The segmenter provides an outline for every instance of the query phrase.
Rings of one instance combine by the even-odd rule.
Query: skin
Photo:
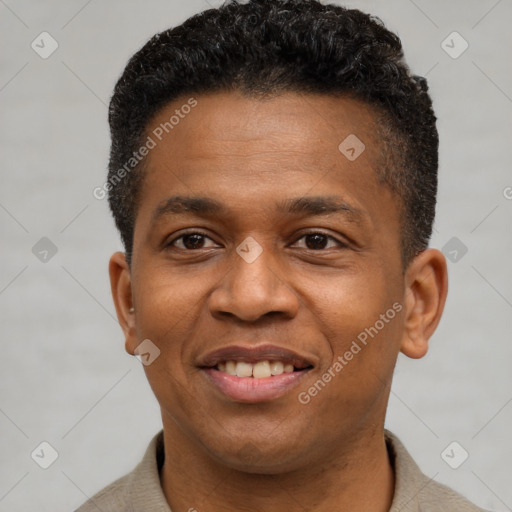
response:
[[[130,355],[144,339],[150,339],[162,354],[144,370],[162,410],[166,459],[161,474],[162,489],[173,511],[252,511],[313,510],[320,512],[359,510],[385,512],[393,500],[394,479],[385,444],[383,427],[394,366],[399,352],[416,359],[423,356],[441,316],[447,293],[446,260],[440,251],[431,248],[419,254],[404,270],[400,256],[400,201],[375,177],[382,148],[374,137],[376,116],[371,107],[354,99],[289,93],[265,100],[248,98],[231,91],[196,96],[198,105],[147,155],[147,170],[136,219],[131,269],[120,251],[111,257],[109,268],[114,302]],[[240,343],[257,345],[263,341],[294,349],[309,357],[315,365],[298,386],[274,401],[252,404],[236,402],[219,393],[197,367],[198,358],[217,348]],[[350,347],[359,334],[376,322],[396,302],[403,308],[306,406],[296,399],[299,392],[308,390]],[[361,212],[359,217],[338,213],[318,216],[277,213],[275,204],[287,198],[335,195]],[[191,212],[164,216],[152,224],[152,215],[161,203],[174,194],[211,197],[225,204],[228,213],[200,217]],[[337,147],[350,134],[355,134],[367,147],[355,161],[349,161]],[[238,255],[235,249],[250,235],[264,250],[250,265]],[[188,100],[185,96],[164,107],[148,125],[148,134]],[[180,235],[190,228],[206,234],[186,247]],[[308,248],[312,232],[325,234],[321,247]]]

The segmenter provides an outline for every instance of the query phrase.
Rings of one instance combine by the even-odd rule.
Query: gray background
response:
[[[111,252],[122,249],[105,201],[95,200],[91,191],[104,182],[109,145],[106,116],[111,89],[129,57],[154,33],[179,23],[208,6],[205,0],[173,1],[30,1],[0,0],[0,30],[3,35],[0,76],[2,181],[0,192],[1,261],[0,270],[0,312],[2,352],[0,363],[0,511],[70,511],[107,484],[132,468],[140,459],[151,437],[160,427],[159,410],[139,362],[124,353],[122,332],[115,319],[106,266]],[[512,510],[512,371],[512,317],[511,222],[512,214],[511,133],[512,92],[510,59],[512,6],[510,0],[453,1],[399,0],[382,2],[361,0],[344,3],[378,15],[401,37],[412,70],[429,78],[441,136],[439,205],[432,246],[442,248],[454,237],[468,249],[466,255],[456,248],[458,261],[449,262],[450,290],[445,313],[425,359],[399,358],[386,426],[397,433],[427,475],[458,490],[480,506],[499,511]],[[46,471],[36,464],[30,454],[43,441],[49,442],[60,455]],[[48,59],[42,59],[30,46],[42,31],[48,31],[60,46]],[[447,54],[440,43],[455,30],[469,43],[469,48],[456,59]],[[452,469],[440,455],[455,440],[470,454],[458,469]],[[57,247],[57,253],[41,262],[31,249],[44,236]],[[448,40],[452,52],[461,50],[461,40]],[[457,447],[452,460],[461,455]]]

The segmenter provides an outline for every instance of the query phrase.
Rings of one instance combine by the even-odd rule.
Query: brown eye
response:
[[[205,248],[205,244],[206,240],[214,241],[204,234],[200,232],[190,232],[182,235],[172,240],[168,245],[170,247],[175,247],[179,249],[186,250],[196,250]]]
[[[312,233],[307,233],[297,240],[297,244],[300,240],[304,239],[305,243],[305,248],[311,250],[316,250],[329,249],[335,247],[339,247],[343,248],[348,246],[344,243],[331,236],[328,235],[321,232],[310,232]],[[334,245],[328,246],[330,241],[334,242]]]
[[[328,241],[328,237],[324,235],[320,234],[310,234],[305,236],[306,246],[310,249],[324,249]]]
[[[187,235],[183,236],[183,245],[188,249],[197,249],[202,247],[204,243],[204,238],[202,235],[196,234],[189,234],[191,235]]]

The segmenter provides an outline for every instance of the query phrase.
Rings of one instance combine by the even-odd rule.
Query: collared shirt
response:
[[[159,473],[164,460],[163,431],[160,431],[151,441],[142,460],[132,472],[114,482],[94,496],[74,512],[172,512],[166,500],[161,487]],[[395,482],[394,497],[389,512],[485,512],[448,487],[438,483],[423,474],[406,449],[395,435],[385,429],[385,437],[389,455],[395,474]]]

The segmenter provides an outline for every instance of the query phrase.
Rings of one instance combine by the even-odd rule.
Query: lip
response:
[[[266,402],[274,400],[286,394],[291,388],[295,387],[310,370],[306,369],[269,377],[262,378],[242,377],[233,376],[215,369],[216,368],[203,368],[202,371],[210,382],[222,393],[233,400],[239,402],[251,403]]]
[[[267,344],[263,344],[255,346],[232,345],[217,349],[200,358],[197,365],[208,381],[212,385],[226,397],[238,402],[253,403],[272,401],[284,395],[299,383],[305,376],[310,371],[318,365],[316,358],[302,354],[284,347]],[[229,361],[244,361],[253,364],[262,360],[275,361],[292,364],[295,368],[294,372],[262,378],[240,377],[230,375],[215,368],[218,363]]]
[[[267,344],[249,347],[241,345],[232,345],[217,349],[200,358],[197,366],[204,368],[212,368],[220,362],[231,361],[243,361],[254,364],[259,361],[267,360],[270,361],[280,361],[293,364],[297,368],[302,369],[311,366],[316,367],[316,362],[313,358],[283,347]]]

